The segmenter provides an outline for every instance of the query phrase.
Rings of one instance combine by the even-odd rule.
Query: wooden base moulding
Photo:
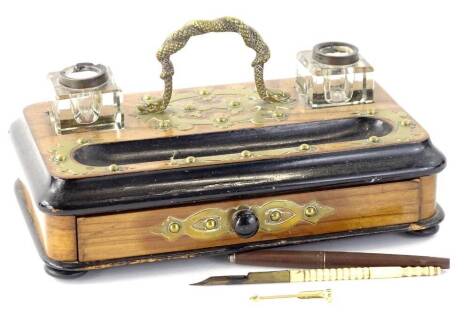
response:
[[[189,206],[95,216],[56,216],[43,213],[33,207],[29,195],[21,184],[16,184],[21,187],[34,227],[36,235],[46,256],[54,261],[75,262],[98,262],[104,260],[124,258],[223,246],[245,243],[263,242],[272,240],[330,233],[409,223],[412,229],[420,229],[419,225],[412,227],[413,223],[432,217],[436,213],[435,202],[436,175],[413,180],[373,185],[307,192],[241,200],[236,200]],[[175,240],[169,240],[154,232],[168,216],[183,218],[202,209],[215,207],[228,208],[243,204],[258,204],[277,199],[288,199],[302,204],[314,199],[335,209],[334,213],[315,224],[301,223],[286,232],[276,233],[258,232],[256,236],[248,239],[241,238],[234,234],[223,239],[207,240],[195,240],[185,236]]]

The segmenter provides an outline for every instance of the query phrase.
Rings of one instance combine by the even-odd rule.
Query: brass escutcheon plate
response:
[[[163,236],[169,240],[175,240],[183,236],[187,236],[193,239],[200,240],[217,240],[225,237],[236,236],[236,233],[232,230],[231,223],[232,216],[237,207],[225,209],[221,208],[209,208],[201,210],[185,218],[179,218],[170,216],[159,226],[152,228],[151,233]],[[334,213],[335,209],[331,207],[323,205],[317,201],[313,200],[305,204],[299,204],[293,201],[287,200],[273,200],[260,205],[253,205],[249,206],[258,218],[260,226],[259,231],[266,233],[277,233],[284,232],[295,227],[297,224],[315,224],[321,219]]]

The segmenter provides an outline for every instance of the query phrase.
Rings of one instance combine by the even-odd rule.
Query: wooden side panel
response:
[[[437,175],[421,177],[421,210],[420,219],[425,219],[429,218],[435,214],[436,210],[436,181]]]
[[[55,216],[43,213],[34,207],[28,193],[23,184],[19,184],[21,188],[27,209],[31,217],[35,231],[38,237],[44,252],[48,257],[54,260],[67,262],[72,261],[77,261],[77,248],[76,225],[76,218],[73,216]]]
[[[152,254],[230,245],[243,243],[304,236],[405,223],[411,223],[419,220],[421,209],[421,198],[422,183],[420,179],[393,183],[282,195],[242,200],[236,200],[192,206],[179,207],[119,214],[77,218],[79,261],[90,261]],[[259,231],[253,238],[243,239],[233,233],[218,239],[210,240],[197,240],[184,236],[175,240],[169,240],[154,231],[159,229],[168,216],[183,219],[196,212],[213,207],[228,209],[242,204],[251,205],[259,205],[269,201],[278,199],[290,200],[300,204],[305,204],[314,199],[326,206],[335,207],[335,213],[322,219],[316,224],[312,224],[302,221],[288,231],[277,233],[271,233]]]

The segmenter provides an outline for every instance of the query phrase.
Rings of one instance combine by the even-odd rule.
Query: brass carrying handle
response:
[[[162,71],[160,76],[164,81],[164,90],[162,98],[155,103],[151,104],[151,108],[146,108],[147,111],[158,112],[164,111],[170,102],[172,94],[172,79],[174,72],[174,68],[169,56],[183,48],[191,37],[212,32],[232,32],[239,33],[247,46],[255,50],[256,56],[252,63],[254,69],[255,83],[257,91],[261,99],[270,103],[281,102],[286,102],[289,98],[289,94],[279,91],[274,91],[266,89],[263,77],[263,71],[264,65],[270,57],[270,52],[268,47],[259,34],[252,28],[236,18],[230,17],[223,17],[215,20],[196,20],[187,24],[172,34],[166,39],[156,55],[157,59],[162,65]]]

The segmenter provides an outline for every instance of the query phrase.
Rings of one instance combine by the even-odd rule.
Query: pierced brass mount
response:
[[[231,219],[234,212],[237,208],[226,209],[218,208],[207,208],[195,213],[184,219],[169,216],[161,225],[152,229],[152,233],[161,235],[170,240],[175,240],[183,236],[188,236],[193,239],[202,240],[214,240],[229,236],[234,236],[236,235],[231,226]],[[323,205],[314,200],[302,205],[289,200],[273,200],[260,205],[249,206],[257,216],[260,225],[259,230],[266,233],[279,233],[290,229],[294,226],[301,223],[315,224],[321,219],[334,213],[334,208]]]
[[[221,129],[229,128],[235,125],[246,123],[262,126],[277,121],[289,120],[291,112],[298,106],[291,98],[291,103],[277,104],[271,104],[263,103],[252,89],[239,89],[228,88],[220,92],[208,90],[194,90],[177,95],[172,102],[172,106],[162,113],[143,113],[135,114],[136,119],[148,127],[163,131],[171,130],[186,131],[198,126],[214,126]],[[367,139],[361,139],[339,143],[327,143],[314,145],[305,143],[298,146],[254,151],[244,150],[238,153],[231,153],[207,156],[186,156],[179,157],[169,156],[168,160],[156,161],[152,164],[159,169],[164,169],[203,165],[251,161],[263,159],[299,156],[324,153],[339,150],[343,147],[353,150],[374,146],[381,146],[405,143],[417,141],[425,136],[424,130],[404,111],[387,109],[378,110],[372,107],[361,111],[345,112],[343,118],[352,117],[375,117],[388,122],[393,126],[393,130],[388,134],[382,137],[372,136]],[[121,165],[97,166],[84,165],[73,158],[73,152],[83,146],[107,142],[99,138],[95,137],[77,139],[60,137],[55,145],[49,149],[49,159],[57,170],[61,173],[78,176],[91,175],[103,175],[114,173],[131,172],[143,166],[137,164]],[[146,98],[151,101],[153,97]]]
[[[334,116],[330,119],[357,118],[375,118],[389,123],[393,128],[389,133],[382,136],[373,135],[368,138],[341,142],[315,143],[303,143],[294,147],[269,148],[251,151],[246,149],[231,153],[194,156],[185,156],[176,151],[165,159],[153,161],[151,163],[113,164],[100,166],[83,164],[75,159],[73,153],[84,146],[150,138],[173,135],[199,134],[244,128],[252,128],[321,120],[311,116],[311,110],[305,111],[304,105],[291,98],[285,103],[265,103],[251,85],[232,86],[182,90],[177,91],[171,101],[171,105],[162,113],[138,111],[135,107],[135,103],[129,105],[131,113],[126,114],[128,118],[127,129],[114,136],[108,133],[84,133],[79,136],[73,134],[53,138],[44,149],[48,151],[45,161],[57,176],[71,178],[108,175],[118,173],[128,173],[149,170],[160,170],[229,163],[241,163],[267,159],[304,156],[343,151],[402,144],[423,141],[428,137],[425,131],[417,122],[398,106],[390,106],[388,98],[384,98],[373,104],[343,107],[340,112],[334,111]],[[152,102],[157,98],[151,95],[139,95],[135,101]],[[291,81],[285,80],[283,84],[276,84],[285,89]],[[329,109],[322,109],[327,120]]]

